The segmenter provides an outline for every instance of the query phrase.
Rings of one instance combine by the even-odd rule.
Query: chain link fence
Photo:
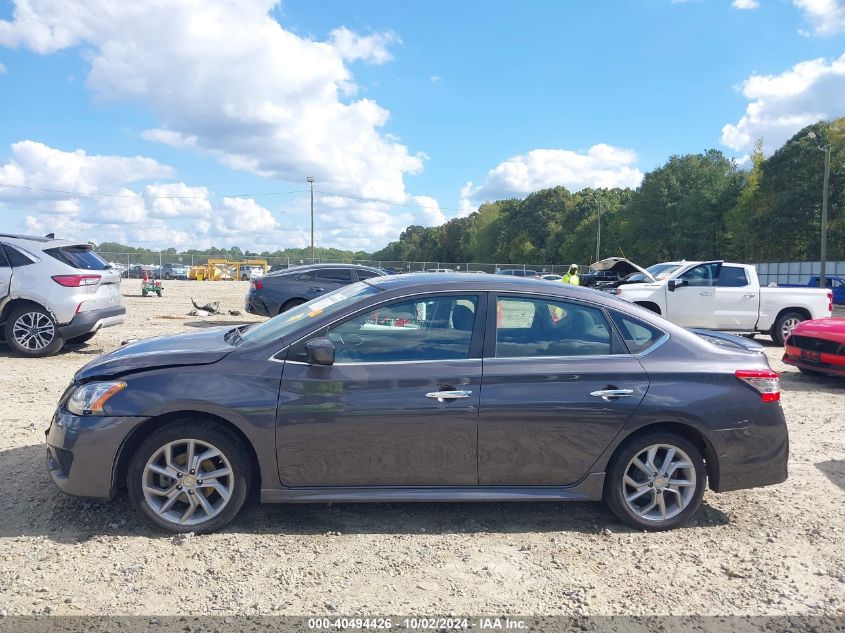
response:
[[[344,260],[317,258],[313,260],[309,258],[245,256],[244,259],[262,259],[267,261],[269,267],[274,270],[314,263],[353,263],[383,269],[393,273],[398,273],[448,271],[472,273],[494,273],[507,270],[526,271],[533,271],[539,274],[564,274],[569,268],[568,264],[551,265],[547,264],[451,262],[429,261],[348,260]],[[98,251],[98,255],[124,272],[127,277],[133,269],[138,271],[140,267],[149,269],[171,264],[183,265],[188,267],[205,265],[209,259],[216,259],[211,255],[200,255],[188,253],[119,253]]]

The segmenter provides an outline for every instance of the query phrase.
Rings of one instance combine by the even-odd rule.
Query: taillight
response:
[[[829,301],[828,312],[832,314],[833,310],[833,292],[829,291],[827,295]]]
[[[263,282],[257,279],[251,279],[250,281],[252,288],[258,290],[263,289]]]
[[[75,287],[96,285],[100,282],[101,276],[99,275],[57,275],[51,277],[55,282],[66,287]]]
[[[765,402],[772,402],[779,401],[780,397],[779,374],[772,370],[737,370],[735,373],[736,377],[749,385],[759,392],[762,400]]]

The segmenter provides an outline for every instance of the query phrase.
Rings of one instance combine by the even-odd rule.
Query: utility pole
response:
[[[310,183],[310,198],[311,234],[311,254],[312,264],[315,263],[314,227],[314,186],[315,178],[312,176],[308,176],[306,181]]]
[[[820,288],[826,288],[826,270],[827,248],[828,208],[828,197],[831,155],[831,145],[829,141],[825,149],[824,177],[823,184],[821,231],[820,268]]]
[[[826,270],[827,248],[828,208],[828,196],[830,169],[831,153],[831,144],[829,138],[826,145],[822,146],[818,137],[814,131],[811,131],[806,135],[815,142],[819,150],[824,152],[824,170],[822,200],[821,233],[820,257],[819,284],[820,288],[826,288]]]
[[[600,259],[601,228],[601,212],[602,210],[601,205],[601,201],[599,198],[598,203],[598,218],[597,229],[596,246],[596,250],[595,261],[599,261]]]

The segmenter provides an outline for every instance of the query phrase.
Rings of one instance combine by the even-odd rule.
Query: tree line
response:
[[[673,156],[663,165],[646,174],[638,189],[585,189],[574,193],[561,186],[538,191],[525,197],[486,202],[467,217],[454,219],[435,227],[409,226],[396,241],[372,255],[372,259],[452,262],[587,263],[595,260],[597,222],[601,214],[601,258],[621,255],[645,265],[673,259],[724,259],[744,261],[818,260],[820,256],[820,230],[824,155],[818,145],[832,144],[829,199],[828,259],[845,259],[845,213],[842,209],[845,180],[845,118],[807,126],[766,159],[759,142],[744,168],[714,148],[701,153]]]

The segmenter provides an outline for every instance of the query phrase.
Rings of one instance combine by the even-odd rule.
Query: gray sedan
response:
[[[47,467],[56,485],[69,494],[109,498],[126,490],[140,517],[156,526],[178,532],[208,532],[232,521],[252,491],[264,502],[511,501],[603,500],[617,517],[638,529],[662,530],[683,524],[698,511],[706,485],[718,492],[775,484],[787,478],[788,434],[780,401],[779,379],[756,344],[738,337],[689,332],[642,308],[590,289],[513,277],[417,274],[372,278],[337,289],[260,324],[162,337],[130,344],[93,361],[79,371],[61,399],[47,433]]]
[[[250,281],[250,288],[246,297],[245,310],[249,313],[271,317],[291,309],[309,300],[358,281],[386,275],[382,270],[365,266],[350,264],[315,264],[289,268],[260,277],[253,277]]]

